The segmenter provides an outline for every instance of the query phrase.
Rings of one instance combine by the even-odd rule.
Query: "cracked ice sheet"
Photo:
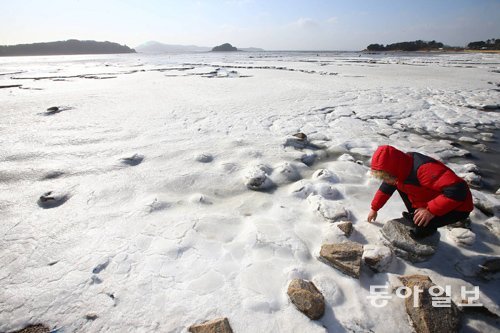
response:
[[[474,109],[498,101],[498,93],[490,82],[498,82],[497,75],[489,70],[498,56],[480,55],[368,58],[358,63],[358,55],[320,57],[329,63],[321,67],[310,54],[261,59],[238,55],[221,60],[220,55],[178,55],[166,60],[156,56],[138,55],[85,57],[44,58],[2,59],[9,71],[24,70],[20,77],[77,75],[175,67],[187,63],[229,64],[267,67],[273,66],[312,71],[338,72],[337,77],[270,69],[236,69],[250,78],[207,79],[195,76],[166,77],[160,72],[138,72],[107,80],[72,79],[68,81],[36,80],[36,85],[44,90],[0,89],[2,123],[0,205],[2,211],[0,273],[3,288],[0,294],[0,331],[9,331],[40,322],[68,332],[105,331],[183,332],[191,323],[226,315],[235,331],[283,332],[366,331],[409,331],[401,299],[394,298],[389,305],[393,319],[386,317],[387,309],[372,308],[367,299],[370,284],[384,284],[392,273],[415,273],[422,269],[399,261],[391,273],[362,276],[359,282],[315,260],[323,240],[337,235],[335,227],[313,211],[307,201],[290,194],[296,183],[280,184],[274,192],[252,192],[244,186],[246,172],[251,165],[264,164],[275,170],[285,163],[299,163],[303,154],[317,154],[316,163],[299,169],[304,182],[324,182],[310,178],[316,169],[326,168],[336,175],[331,186],[341,194],[341,202],[349,211],[355,230],[351,238],[362,243],[379,243],[378,226],[364,221],[378,183],[368,177],[368,159],[379,144],[395,144],[401,149],[419,151],[445,160],[465,153],[451,144],[456,126],[478,130],[468,135],[483,140],[480,133],[500,125],[498,113]],[[326,296],[327,312],[319,322],[313,322],[297,312],[287,299],[286,287],[295,276],[312,280]],[[436,282],[447,283],[446,275],[453,274],[455,288],[462,283],[451,264],[458,254],[474,255],[483,251],[480,240],[489,239],[486,230],[479,229],[475,246],[468,248],[451,247],[443,255],[449,259],[448,271],[424,270]],[[286,136],[301,130],[324,147],[318,151],[301,151],[283,146]],[[53,189],[67,194],[71,197],[59,207],[45,210],[36,204],[39,196]],[[379,214],[380,221],[399,216],[404,205],[394,197]],[[346,151],[364,162],[365,166],[335,159]],[[136,166],[125,165],[119,161],[137,153],[145,157]],[[40,115],[54,104],[72,108],[51,116]],[[424,138],[419,131],[440,132],[440,139]],[[202,164],[196,159],[201,154],[210,154],[214,160]],[[479,224],[487,218],[476,211],[472,222]],[[488,250],[498,255],[498,246],[488,243]],[[90,312],[99,316],[94,322],[84,318]],[[12,75],[0,76],[0,82],[12,82]],[[451,67],[479,63],[475,68]],[[195,68],[184,73],[195,73],[208,68]],[[484,285],[486,296],[495,295]]]

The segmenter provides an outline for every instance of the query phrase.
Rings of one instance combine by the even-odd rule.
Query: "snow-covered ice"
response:
[[[432,54],[292,53],[267,53],[24,57],[0,59],[0,210],[2,218],[0,225],[0,331],[16,330],[40,322],[60,332],[185,332],[191,324],[218,317],[227,317],[235,332],[411,332],[402,299],[394,296],[385,308],[376,308],[369,303],[370,285],[390,284],[398,274],[427,274],[437,285],[452,285],[454,301],[460,302],[460,286],[480,286],[480,302],[499,315],[500,292],[495,280],[485,281],[473,278],[474,267],[459,272],[457,264],[479,256],[500,257],[498,234],[498,194],[500,115],[499,110],[500,54]],[[380,183],[369,176],[369,158],[378,145],[390,144],[407,151],[418,151],[441,160],[477,186],[473,193],[478,207],[471,215],[473,234],[457,230],[442,238],[435,255],[426,262],[413,264],[391,257],[383,247],[379,232],[385,220],[400,217],[404,206],[396,194],[381,211],[376,223],[366,222],[371,199]],[[358,281],[316,260],[323,242],[348,239],[334,223],[351,220],[354,231],[349,239],[368,246],[373,255],[384,254],[382,272],[376,273],[363,267]],[[324,295],[327,309],[323,318],[313,322],[296,310],[285,293],[292,278],[310,279]],[[493,331],[495,320],[480,317],[466,317],[462,332]],[[306,140],[297,139],[296,132],[308,135]],[[22,84],[14,89],[1,87]]]

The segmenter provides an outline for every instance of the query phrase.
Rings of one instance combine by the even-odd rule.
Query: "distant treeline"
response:
[[[24,56],[47,55],[62,55],[85,54],[103,54],[126,53],[135,53],[135,50],[128,47],[128,46],[106,41],[104,42],[99,42],[90,40],[82,41],[73,39],[73,40],[51,42],[43,43],[23,44],[7,46],[0,46],[0,56]]]
[[[385,46],[382,44],[372,44],[368,45],[367,50],[370,51],[423,51],[440,49],[449,50],[464,50],[464,47],[453,47],[447,46],[440,42],[432,41],[427,42],[420,40],[415,41],[394,43],[392,44],[388,44]],[[485,41],[480,41],[472,42],[467,45],[467,49],[476,50],[500,50],[500,39],[489,39]]]
[[[367,50],[370,51],[414,51],[429,50],[433,50],[443,48],[443,43],[434,41],[427,42],[420,40],[415,40],[417,41],[403,42],[388,44],[385,46],[381,44],[372,44],[368,45]]]
[[[469,43],[467,46],[469,49],[478,50],[500,50],[500,39],[489,39],[485,41],[478,41]]]

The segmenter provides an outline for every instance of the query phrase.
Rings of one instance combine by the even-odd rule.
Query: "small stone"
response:
[[[272,181],[277,184],[284,184],[294,182],[300,180],[302,177],[296,165],[288,162],[285,162],[275,168],[271,176]]]
[[[486,280],[496,280],[500,278],[500,257],[496,256],[476,256],[474,257],[468,258],[457,262],[455,265],[455,269],[465,277],[475,277],[480,278]]]
[[[263,165],[257,165],[248,171],[245,177],[245,184],[248,189],[256,191],[263,191],[268,190],[274,187],[275,185],[269,177],[269,173],[271,172],[270,168]]]
[[[344,161],[355,162],[355,160],[353,156],[349,154],[345,153],[341,155],[338,159],[338,161]]]
[[[314,193],[315,189],[314,185],[309,182],[305,180],[301,180],[297,182],[293,184],[292,184],[290,192],[292,195],[298,198],[305,199],[310,195]]]
[[[479,169],[477,165],[472,163],[469,163],[464,165],[463,164],[462,169],[463,171],[469,173],[467,172],[471,172],[477,174],[481,173],[480,172]]]
[[[386,221],[381,231],[384,241],[384,243],[392,249],[395,255],[411,262],[421,262],[426,260],[435,253],[439,242],[440,236],[439,232],[427,237],[415,241],[410,235],[410,231],[414,228],[411,222],[403,218]]]
[[[137,153],[129,157],[121,158],[120,161],[123,164],[131,166],[135,166],[140,164],[144,160],[145,156]]]
[[[31,325],[20,330],[11,332],[12,333],[48,333],[52,331],[47,327],[41,324],[37,324],[35,325]]]
[[[316,184],[314,187],[314,194],[316,194],[327,200],[337,200],[342,199],[342,194],[334,187],[329,184],[323,183],[319,183],[321,184]]]
[[[231,333],[233,332],[230,326],[229,322],[227,318],[221,318],[208,321],[204,322],[200,324],[196,324],[189,327],[189,332],[194,333]]]
[[[291,135],[297,138],[302,141],[307,140],[307,135],[301,132]]]
[[[479,175],[475,173],[471,172],[466,172],[468,173],[460,174],[459,175],[460,177],[464,179],[467,183],[469,185],[472,187],[479,188],[481,188],[483,184],[482,183],[482,177]]]
[[[473,147],[481,152],[487,152],[489,151],[488,147],[484,144],[480,143],[482,144],[477,144],[473,146]]]
[[[332,183],[338,183],[339,181],[339,179],[337,175],[336,175],[331,171],[327,169],[318,169],[313,173],[312,178],[315,179],[325,181]]]
[[[88,313],[90,314],[86,314],[85,317],[86,320],[93,321],[97,319],[98,317],[98,315],[94,313]]]
[[[491,232],[498,237],[500,237],[500,218],[498,217],[491,217],[484,222],[484,224],[488,229]]]
[[[463,136],[458,139],[458,140],[462,142],[471,143],[476,143],[479,141],[476,139],[471,137]]]
[[[310,167],[311,166],[314,164],[318,156],[318,155],[314,153],[309,153],[311,154],[305,154],[300,157],[301,162]]]
[[[43,208],[48,209],[57,207],[65,203],[69,198],[69,194],[62,192],[53,191],[49,191],[40,196],[40,197],[38,201],[38,205]]]
[[[332,244],[323,244],[320,253],[320,260],[321,260],[346,274],[359,279],[360,274],[361,260],[363,252],[363,245],[350,241],[345,241],[347,242]]]
[[[338,228],[343,231],[347,238],[348,237],[352,234],[353,229],[352,222],[350,221],[347,221],[343,222],[335,223]]]
[[[318,212],[322,216],[326,219],[331,222],[336,222],[344,220],[349,220],[349,213],[343,206],[341,202],[336,201],[328,200],[317,194],[308,195],[307,199],[313,210]]]
[[[390,248],[383,245],[379,245],[369,244],[363,246],[363,254],[362,258],[364,263],[371,269],[376,272],[383,272],[387,271],[394,257],[392,252]]]
[[[47,108],[46,113],[45,111],[45,115],[52,115],[60,112],[63,111],[62,109],[56,106],[51,107]]]
[[[416,290],[424,290],[418,293],[418,297],[412,294],[411,297],[405,298],[405,308],[417,333],[452,332],[458,332],[460,321],[460,312],[453,301],[447,307],[441,306],[437,307],[432,305],[433,299],[429,292],[429,289],[436,289],[436,285],[432,282],[428,276],[422,275],[408,275],[399,277],[405,287],[409,288],[412,292]],[[417,299],[417,306],[414,306],[414,299]]]
[[[496,273],[500,272],[500,258],[492,258],[484,261],[480,266],[482,270],[482,272],[487,273]]]
[[[482,137],[481,135],[481,140],[487,142],[495,142],[495,139],[493,135],[485,135],[488,134],[492,134],[490,133],[481,133]]]
[[[448,233],[448,237],[453,241],[459,245],[465,245],[469,246],[473,244],[475,242],[476,236],[473,232],[468,229],[464,228],[452,228]]]
[[[201,163],[209,163],[213,161],[213,156],[211,154],[203,153],[196,156],[195,160]]]
[[[212,203],[212,201],[203,194],[199,193],[194,193],[196,194],[191,195],[189,199],[189,200],[191,203],[200,204],[211,205]]]
[[[324,297],[321,293],[312,282],[300,279],[294,279],[289,284],[287,293],[291,301],[296,307],[300,311],[308,317],[313,320],[319,319],[323,316],[325,309],[325,302]]]

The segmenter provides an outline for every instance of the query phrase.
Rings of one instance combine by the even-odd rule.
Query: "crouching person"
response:
[[[371,164],[372,174],[383,181],[371,203],[371,210],[368,216],[368,223],[376,220],[378,209],[381,209],[394,192],[398,191],[408,211],[403,213],[404,217],[414,223],[415,229],[411,230],[411,236],[416,239],[428,236],[436,232],[439,227],[466,220],[473,209],[472,195],[466,182],[441,162],[422,154],[414,152],[406,153],[388,145],[378,147],[372,158]]]

